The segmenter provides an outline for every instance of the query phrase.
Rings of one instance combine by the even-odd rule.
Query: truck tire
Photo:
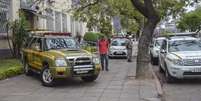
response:
[[[50,69],[48,67],[44,67],[41,73],[41,79],[42,85],[47,87],[51,87],[55,85],[55,81],[54,78],[51,73]]]
[[[170,74],[166,66],[165,74],[166,82],[169,83],[173,83],[175,80]]]

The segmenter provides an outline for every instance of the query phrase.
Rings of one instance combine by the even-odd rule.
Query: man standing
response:
[[[107,72],[109,70],[108,67],[108,51],[109,43],[105,36],[102,36],[98,44],[99,48],[100,57],[101,61],[102,70],[104,70],[104,68]]]
[[[128,62],[132,62],[132,50],[133,46],[132,41],[132,37],[130,36],[126,37],[128,38],[128,41],[126,43],[127,52],[127,56]]]

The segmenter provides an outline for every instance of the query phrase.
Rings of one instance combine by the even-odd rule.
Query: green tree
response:
[[[20,18],[17,20],[10,22],[7,23],[8,28],[8,32],[12,33],[11,34],[11,38],[10,38],[12,46],[11,51],[14,57],[15,57],[19,58],[20,54],[20,49],[23,48],[24,44],[25,41],[28,36],[28,30],[27,30],[29,27],[29,25],[24,16],[21,12],[20,14]]]
[[[199,32],[201,29],[201,7],[200,7],[195,10],[187,13],[183,15],[178,23],[178,26],[177,27],[183,31],[189,30],[190,31],[195,32]]]
[[[141,20],[142,15],[138,12],[133,8],[131,3],[130,0],[123,0],[125,1],[119,0],[104,0],[96,1],[94,0],[94,2],[90,3],[85,0],[80,0],[80,1],[79,5],[74,6],[73,13],[74,17],[78,20],[82,21],[87,22],[87,26],[90,30],[91,29],[95,26],[96,27],[100,30],[101,33],[111,33],[112,29],[111,21],[114,16],[119,16],[120,18],[121,24],[123,29],[125,29],[128,31],[133,31],[131,32],[138,30],[139,28],[138,22],[142,21]]]

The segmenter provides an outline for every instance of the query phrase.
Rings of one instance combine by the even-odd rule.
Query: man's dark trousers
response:
[[[100,54],[101,63],[102,69],[102,70],[106,69],[106,71],[110,70],[108,68],[108,59],[109,61],[108,56],[107,54]]]

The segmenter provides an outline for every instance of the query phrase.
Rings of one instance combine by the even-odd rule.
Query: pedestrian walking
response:
[[[109,71],[108,66],[108,60],[109,62],[108,58],[108,54],[109,42],[106,38],[105,36],[102,36],[98,43],[99,49],[100,58],[101,62],[102,70],[104,70]]]
[[[133,46],[132,37],[131,36],[127,36],[128,39],[126,43],[127,53],[127,60],[128,62],[132,62],[132,58]]]

